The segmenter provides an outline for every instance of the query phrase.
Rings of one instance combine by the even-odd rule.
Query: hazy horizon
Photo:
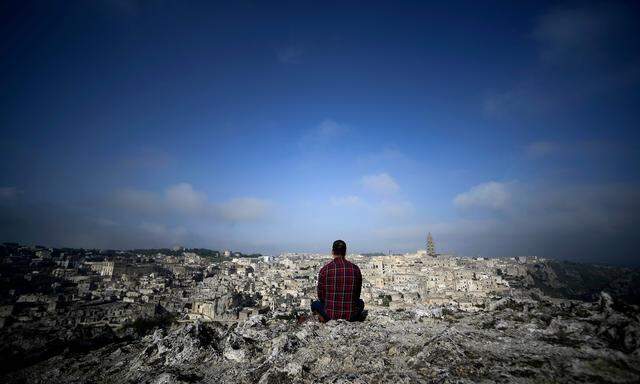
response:
[[[434,235],[438,252],[487,257],[530,255],[574,261],[637,265],[636,246],[640,208],[639,138],[640,110],[640,5],[635,2],[474,2],[434,3],[414,2],[333,4],[304,2],[270,4],[115,0],[87,2],[6,2],[0,8],[0,123],[2,127],[0,193],[0,241],[87,248],[120,249],[182,246],[274,254],[282,252],[328,252],[332,241],[341,237],[354,252],[406,252],[424,248],[428,231]]]

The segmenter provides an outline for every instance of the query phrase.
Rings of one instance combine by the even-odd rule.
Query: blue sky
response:
[[[424,246],[427,231],[433,232],[439,251],[472,256],[536,255],[576,260],[634,264],[639,206],[638,135],[640,88],[640,9],[635,2],[445,2],[318,2],[213,4],[206,2],[104,0],[92,2],[6,2],[0,9],[0,126],[2,130],[0,188],[0,240],[55,245],[119,248],[183,245],[273,253],[283,251],[326,251],[335,238],[344,238],[353,251],[411,251]]]

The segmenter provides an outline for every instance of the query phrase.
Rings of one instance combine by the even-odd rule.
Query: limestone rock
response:
[[[1,376],[2,383],[36,382],[77,383],[90,381],[96,383],[130,382],[143,383],[297,383],[330,382],[334,383],[427,382],[459,383],[492,382],[634,383],[640,381],[639,318],[636,307],[621,312],[605,295],[596,303],[502,298],[484,311],[469,313],[449,308],[439,317],[425,310],[399,311],[372,308],[366,321],[358,323],[335,321],[325,324],[277,319],[259,315],[232,326],[220,323],[180,324],[170,329],[158,330],[138,340],[114,342],[99,348],[74,354],[74,359],[59,354],[33,366]]]

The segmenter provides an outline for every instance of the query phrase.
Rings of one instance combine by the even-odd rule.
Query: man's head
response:
[[[337,240],[333,242],[332,251],[332,253],[334,257],[345,257],[346,253],[346,243],[342,240]]]

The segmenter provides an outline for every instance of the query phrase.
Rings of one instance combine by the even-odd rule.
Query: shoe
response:
[[[313,314],[316,315],[317,318],[320,323],[325,323],[329,320],[327,319],[325,319],[319,312],[313,311]]]

